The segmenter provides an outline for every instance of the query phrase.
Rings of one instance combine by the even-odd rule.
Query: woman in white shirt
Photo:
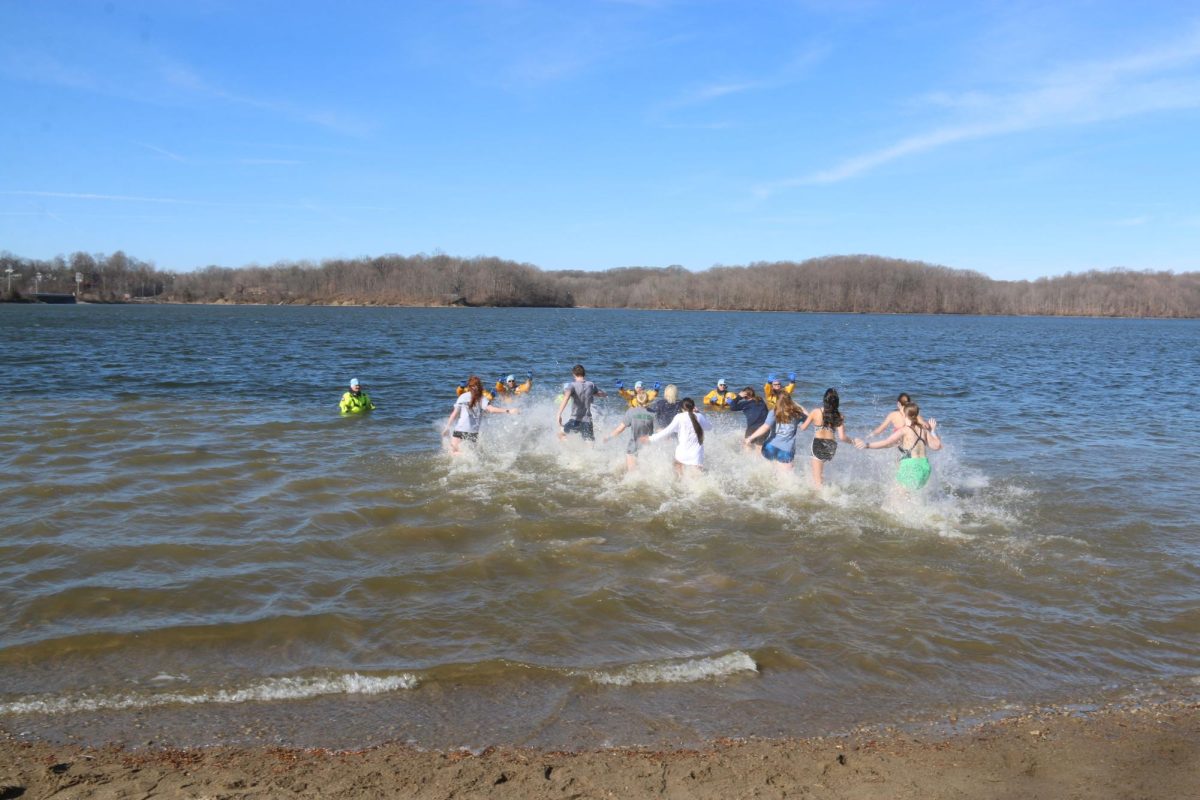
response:
[[[655,442],[671,436],[677,436],[677,445],[675,453],[675,470],[682,475],[685,466],[703,470],[703,453],[704,431],[713,429],[704,415],[695,412],[695,402],[690,398],[686,398],[680,402],[681,410],[666,428],[650,436],[649,441]]]
[[[467,382],[466,389],[458,398],[442,432],[443,437],[450,435],[453,426],[453,435],[450,440],[451,454],[456,456],[460,454],[460,441],[477,442],[484,412],[511,414],[520,412],[516,408],[499,408],[491,405],[489,400],[484,394],[481,380],[476,376],[471,376]]]

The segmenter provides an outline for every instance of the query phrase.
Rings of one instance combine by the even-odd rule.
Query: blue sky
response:
[[[500,256],[549,269],[681,264],[689,269],[860,252],[921,260],[1006,278],[1028,278],[1096,268],[1200,270],[1200,6],[1193,2],[888,2],[816,0],[721,2],[670,0],[427,2],[48,2],[0,0],[0,248],[27,257],[121,250],[167,269],[416,252]]]

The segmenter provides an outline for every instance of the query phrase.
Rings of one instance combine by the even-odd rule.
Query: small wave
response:
[[[331,694],[360,694],[371,695],[417,687],[418,679],[409,673],[391,676],[368,676],[353,673],[330,677],[300,678],[273,678],[241,688],[189,693],[116,694],[103,696],[26,697],[12,702],[0,703],[0,715],[31,714],[54,714],[141,709],[172,705],[227,704],[305,699]]]
[[[688,683],[726,677],[739,672],[758,672],[758,665],[747,653],[737,651],[722,656],[666,663],[656,662],[633,665],[620,670],[612,671],[597,670],[584,673],[593,682],[604,685],[626,686],[645,683]]]

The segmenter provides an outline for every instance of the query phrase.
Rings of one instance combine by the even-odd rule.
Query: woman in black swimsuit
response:
[[[832,460],[837,448],[837,439],[848,443],[852,443],[845,433],[844,418],[839,409],[840,399],[837,390],[829,387],[824,394],[822,408],[814,408],[799,429],[804,430],[811,424],[815,429],[812,445],[812,474],[814,485],[819,489],[823,484],[823,472],[824,464]]]

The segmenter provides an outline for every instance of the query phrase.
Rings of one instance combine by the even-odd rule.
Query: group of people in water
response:
[[[743,413],[745,420],[744,447],[758,449],[762,456],[784,471],[793,469],[799,433],[812,427],[811,461],[813,482],[819,489],[823,484],[826,465],[834,459],[840,441],[859,449],[884,449],[896,446],[900,453],[897,482],[907,490],[918,490],[928,482],[931,472],[927,451],[942,448],[936,420],[922,418],[919,407],[906,392],[898,395],[896,407],[868,436],[876,441],[848,437],[837,389],[826,389],[820,406],[807,409],[793,398],[796,375],[789,372],[786,384],[780,375],[769,375],[760,396],[752,385],[733,392],[723,378],[703,399],[703,410]],[[627,469],[635,469],[642,445],[670,439],[675,441],[674,465],[678,473],[704,470],[704,437],[714,426],[690,396],[679,400],[675,385],[647,387],[639,380],[629,389],[619,380],[615,387],[628,406],[619,424],[603,438],[605,442],[630,431],[626,451]],[[459,455],[462,442],[477,442],[484,414],[520,414],[520,409],[511,401],[533,390],[532,373],[520,384],[512,374],[498,380],[490,391],[476,375],[457,386],[457,398],[441,434],[449,439],[451,454]],[[554,421],[560,440],[576,434],[586,441],[595,441],[592,413],[593,402],[607,394],[587,377],[585,368],[579,363],[572,368],[572,380],[563,384]],[[355,379],[341,401],[342,413],[354,413],[375,407]],[[572,406],[565,422],[562,413]]]

